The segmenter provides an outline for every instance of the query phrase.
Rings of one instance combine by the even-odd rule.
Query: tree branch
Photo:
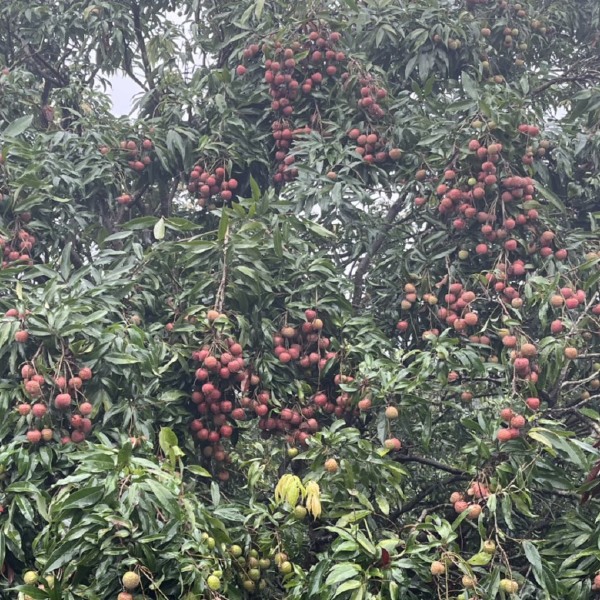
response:
[[[360,304],[362,298],[363,286],[363,281],[369,267],[372,259],[379,251],[387,238],[387,234],[394,223],[395,219],[401,210],[405,199],[403,195],[393,203],[385,217],[383,227],[381,232],[375,239],[371,247],[362,258],[354,275],[354,288],[352,300],[352,306],[356,309]]]
[[[139,47],[145,76],[150,90],[154,90],[154,78],[146,47],[142,29],[139,4],[136,2],[132,2],[132,12],[134,24],[134,29],[137,42]]]
[[[410,501],[402,506],[403,507],[390,513],[390,519],[395,519],[404,514],[411,511],[416,507],[426,498],[437,491],[443,489],[452,484],[469,478],[468,474],[462,475],[455,475],[444,480],[436,482],[419,493]]]
[[[403,463],[408,462],[414,462],[434,467],[434,468],[454,474],[469,477],[469,473],[465,470],[453,467],[432,459],[411,455],[400,455],[392,457],[394,461]]]

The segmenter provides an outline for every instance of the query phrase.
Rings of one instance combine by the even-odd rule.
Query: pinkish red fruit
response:
[[[29,430],[26,435],[27,439],[30,443],[35,444],[39,443],[42,439],[42,435],[41,431],[37,430]]]
[[[55,407],[60,410],[64,410],[68,409],[71,405],[72,400],[70,394],[60,394],[56,396],[54,403]]]

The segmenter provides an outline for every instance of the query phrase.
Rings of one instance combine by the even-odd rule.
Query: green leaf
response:
[[[384,515],[389,515],[390,510],[390,506],[388,501],[385,496],[381,495],[379,495],[376,499],[377,504]]]
[[[229,225],[229,214],[227,210],[223,210],[220,221],[219,225],[218,236],[218,241],[223,244]]]
[[[129,464],[130,459],[132,455],[133,448],[131,443],[129,441],[123,445],[119,451],[117,459],[117,464],[116,471],[118,472],[120,471]]]
[[[362,572],[362,568],[358,565],[354,563],[345,562],[336,565],[331,570],[325,582],[326,586],[332,586],[353,578]]]
[[[255,180],[252,176],[250,176],[250,180],[251,194],[252,194],[251,198],[253,202],[257,202],[260,200],[261,196],[261,192],[260,188]]]
[[[198,475],[202,477],[212,478],[212,476],[209,471],[197,465],[190,465],[185,468],[192,473]]]
[[[541,558],[537,548],[530,540],[525,540],[523,543],[523,548],[526,556],[533,569],[537,582],[545,589],[547,589],[542,566]]]
[[[154,238],[157,240],[161,240],[164,239],[165,235],[165,221],[163,217],[161,217],[156,223],[154,226],[153,231]]]
[[[563,213],[567,210],[566,209],[562,201],[552,191],[545,187],[538,181],[536,181],[536,188],[546,200],[547,200],[557,209]]]
[[[21,117],[9,124],[2,134],[5,137],[16,137],[22,133],[30,127],[33,121],[33,115],[29,115],[27,116]]]
[[[178,440],[177,436],[173,431],[173,430],[167,427],[163,427],[160,431],[159,436],[159,444],[161,448],[165,455],[168,455],[171,448],[178,445]]]
[[[342,594],[347,591],[359,588],[362,584],[361,580],[351,580],[343,583],[338,587],[336,587],[336,590],[333,596],[334,598]]]
[[[95,505],[104,495],[104,488],[100,486],[95,486],[93,487],[85,488],[72,493],[54,507],[54,509],[61,513],[71,510],[84,508]]]
[[[469,565],[476,566],[482,566],[486,565],[491,561],[492,555],[484,552],[479,552],[473,556],[467,561]]]

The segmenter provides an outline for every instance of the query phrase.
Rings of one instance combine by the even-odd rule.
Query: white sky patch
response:
[[[126,116],[131,113],[135,95],[143,91],[130,77],[125,74],[116,74],[110,77],[110,82],[111,86],[110,95],[113,107],[112,111],[115,116]]]

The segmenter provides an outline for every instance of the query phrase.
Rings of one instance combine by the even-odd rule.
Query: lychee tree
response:
[[[593,598],[600,587],[598,500],[600,468],[600,245],[599,239],[600,8],[595,0],[399,0],[289,1],[284,0],[16,2],[0,6],[0,415],[0,588],[2,597],[69,599],[195,598],[384,599]],[[125,74],[142,89],[130,118],[115,118],[103,86],[114,73]]]

